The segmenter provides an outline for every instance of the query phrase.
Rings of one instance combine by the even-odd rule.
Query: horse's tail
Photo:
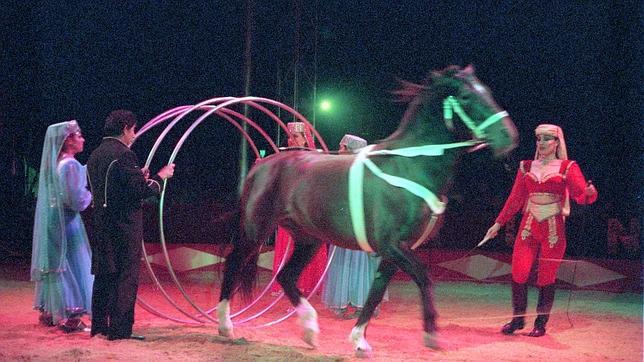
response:
[[[241,255],[244,260],[241,262],[241,267],[238,271],[239,285],[239,290],[243,299],[246,301],[250,300],[255,286],[258,273],[258,262],[260,249],[260,245],[256,245],[255,241],[250,239],[243,230],[239,230],[239,237],[237,243],[234,248],[240,250]]]

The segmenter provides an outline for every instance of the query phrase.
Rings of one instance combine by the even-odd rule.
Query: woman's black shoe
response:
[[[546,334],[545,326],[535,326],[532,331],[528,334],[528,336],[533,337],[540,337]]]
[[[63,332],[68,333],[88,331],[88,327],[80,318],[76,318],[70,317],[59,324],[58,326]]]
[[[130,334],[132,335],[124,336],[118,336],[112,335],[108,336],[108,340],[113,341],[115,340],[130,339],[142,341],[144,341],[146,336]]]
[[[540,337],[546,334],[546,331],[545,326],[549,318],[549,315],[539,315],[535,320],[534,327],[532,331],[528,334],[528,336],[533,337]]]
[[[509,323],[505,324],[502,328],[501,333],[508,335],[512,334],[517,330],[523,329],[525,325],[524,318],[522,317],[514,317]]]

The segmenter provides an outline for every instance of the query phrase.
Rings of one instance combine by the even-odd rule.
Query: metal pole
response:
[[[320,1],[316,0],[315,4],[314,33],[314,55],[313,94],[313,103],[312,122],[314,129],[316,126],[317,100],[317,68],[318,46],[318,30],[319,18],[318,11],[319,7],[318,6],[319,2]]]
[[[277,99],[280,101],[284,101],[282,98],[282,79],[281,64],[282,63],[278,64],[277,75],[277,89],[278,95]],[[276,122],[276,143],[279,147],[280,145],[280,137],[281,129],[280,125]],[[281,119],[281,108],[278,108],[277,112],[277,116]]]
[[[295,12],[295,23],[294,46],[294,73],[293,96],[293,107],[296,111],[299,109],[298,94],[298,88],[299,56],[300,38],[301,16],[301,11],[300,7],[299,0],[294,0]]]
[[[252,70],[252,65],[251,58],[253,22],[254,2],[253,0],[247,0],[246,15],[245,60],[245,85],[244,90],[245,96],[249,96]],[[247,140],[242,136],[240,144],[240,150],[239,163],[240,167],[239,172],[238,193],[241,194],[244,179],[245,179],[248,172],[248,147]],[[245,103],[244,108],[244,116],[248,118],[249,107]],[[247,132],[247,124],[245,121],[242,125],[244,132]]]

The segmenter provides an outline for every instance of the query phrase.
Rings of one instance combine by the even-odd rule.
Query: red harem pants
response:
[[[537,286],[541,287],[552,284],[555,282],[558,269],[565,252],[566,246],[566,242],[564,220],[562,215],[556,215],[543,221],[539,222],[527,211],[522,218],[520,227],[514,245],[512,259],[512,277],[514,282],[521,283],[526,283],[535,260],[539,257],[537,271]],[[551,240],[555,235],[557,239],[551,246]],[[529,228],[525,227],[529,222]]]
[[[322,245],[308,265],[304,269],[301,274],[297,283],[297,286],[305,296],[311,292],[321,277],[327,264],[327,259],[326,246]],[[288,253],[286,263],[292,254],[294,249],[292,238],[288,231],[283,228],[278,226],[275,244],[273,263],[273,275],[276,275],[279,264],[285,256],[287,245],[290,245]],[[271,288],[271,292],[279,292],[282,288],[276,281]],[[318,291],[323,290],[319,287]]]

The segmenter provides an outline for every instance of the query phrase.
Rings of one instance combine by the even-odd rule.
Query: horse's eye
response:
[[[463,101],[470,101],[472,98],[472,94],[468,92],[463,94],[462,94],[460,98]]]

